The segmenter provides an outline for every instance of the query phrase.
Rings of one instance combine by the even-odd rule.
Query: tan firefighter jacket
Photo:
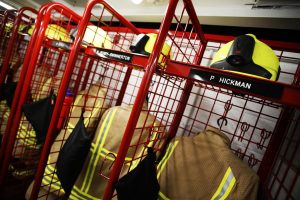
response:
[[[235,155],[230,148],[230,142],[228,138],[217,129],[209,127],[204,131],[193,137],[187,137],[175,138],[169,145],[163,158],[159,164],[157,174],[160,186],[160,199],[185,200],[255,200],[257,195],[259,180],[255,172],[250,168]]]

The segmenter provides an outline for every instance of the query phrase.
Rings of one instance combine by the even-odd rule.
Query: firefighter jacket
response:
[[[107,177],[109,177],[111,168],[117,155],[118,150],[132,109],[132,105],[123,105],[109,108],[102,116],[97,128],[87,157],[82,170],[77,179],[69,197],[72,200],[78,199],[85,200],[89,199],[98,200],[102,198],[107,184]],[[126,156],[124,165],[120,176],[125,175],[130,170],[134,169],[140,161],[138,158],[147,153],[147,146],[152,146],[151,141],[157,138],[157,130],[160,130],[159,126],[163,127],[154,115],[149,114],[146,103],[145,105],[144,103],[143,110],[140,114],[131,142],[131,146],[128,151]],[[46,167],[43,182],[44,186],[42,185],[39,195],[44,195],[48,196],[48,199],[56,199],[63,195],[64,191],[61,187],[59,180],[55,172],[55,163],[57,159],[57,155],[54,159],[52,155],[48,162],[54,165],[48,164]],[[59,143],[56,148],[56,152],[61,147]]]
[[[107,88],[103,87],[98,84],[93,84],[86,90],[79,92],[75,99],[72,107],[71,108],[67,125],[60,132],[52,145],[50,153],[48,157],[48,162],[46,166],[39,195],[42,195],[48,193],[48,189],[50,191],[49,196],[44,196],[45,198],[52,199],[57,199],[57,196],[61,196],[64,195],[64,191],[61,188],[60,183],[56,174],[55,164],[56,164],[59,153],[60,150],[67,139],[76,125],[79,119],[82,112],[82,108],[85,108],[84,117],[84,124],[88,132],[95,131],[95,130],[99,121],[105,110],[109,107],[107,103],[105,103],[104,98],[107,93]],[[26,195],[26,199],[30,198],[31,189],[33,184],[31,184],[27,191]]]
[[[209,127],[204,131],[193,137],[187,137],[175,138],[169,145],[164,156],[158,166],[158,178],[160,186],[160,191],[159,195],[160,199],[185,200],[222,200],[226,199],[231,200],[252,200],[256,199],[259,181],[258,177],[255,172],[244,163],[234,154],[230,148],[230,142],[228,138],[217,129]]]
[[[117,154],[132,109],[132,105],[123,105],[110,108],[103,115],[96,131],[96,134],[93,140],[91,148],[83,168],[74,186],[69,199],[80,199],[85,200],[92,199],[97,200],[102,198],[107,184],[107,177],[109,177],[111,169]],[[143,154],[146,154],[146,146],[155,132],[155,126],[159,126],[159,123],[153,115],[149,114],[146,103],[145,105],[144,103],[143,110],[140,114],[130,145],[126,156],[124,165],[120,176],[122,176],[130,170],[135,168],[140,161],[139,157]]]

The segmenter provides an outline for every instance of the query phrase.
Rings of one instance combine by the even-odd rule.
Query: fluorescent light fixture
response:
[[[0,6],[1,6],[7,9],[8,10],[10,10],[15,9],[15,8],[1,1],[0,2]]]
[[[130,0],[135,4],[139,4],[143,2],[143,0]]]

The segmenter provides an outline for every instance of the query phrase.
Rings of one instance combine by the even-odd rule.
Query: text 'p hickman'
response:
[[[218,82],[224,84],[234,86],[241,88],[249,89],[250,91],[251,87],[251,83],[249,83],[245,82],[232,79],[221,77],[220,76]],[[215,76],[211,75],[210,77],[210,81],[213,81],[211,80],[217,81],[215,80],[214,80],[215,78]]]

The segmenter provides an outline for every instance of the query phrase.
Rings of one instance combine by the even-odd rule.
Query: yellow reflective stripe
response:
[[[72,132],[72,130],[76,127],[71,123],[69,122],[66,129],[70,132]]]
[[[144,146],[143,148],[140,152],[140,153],[137,157],[139,158],[140,156],[140,159],[137,159],[133,161],[131,166],[129,170],[130,171],[132,170],[137,166],[141,159],[142,155],[146,148]],[[150,135],[150,141],[147,146],[147,148],[152,147],[153,147],[153,145],[154,141],[153,143],[154,138],[158,135],[157,131],[153,130],[156,128],[152,128]],[[128,161],[132,160],[132,158],[128,158]],[[154,121],[154,126],[156,126],[156,124]],[[125,159],[126,161],[127,156]],[[127,163],[128,165],[130,164],[128,163]]]
[[[36,143],[35,137],[36,137],[35,131],[33,130],[28,131],[28,127],[22,124],[21,125],[19,128],[17,136],[18,139],[23,139],[25,140],[20,142],[26,146],[35,145]],[[8,120],[10,112],[5,112],[3,116],[4,119]],[[32,138],[28,137],[31,136],[32,137],[34,138]],[[29,133],[29,136],[28,135]]]
[[[6,111],[4,115],[5,119],[9,120],[8,119],[10,114],[10,111]]]
[[[146,147],[143,147],[142,152],[141,150],[138,156],[136,156],[140,159],[134,159],[136,160],[132,161],[132,164],[129,170],[130,171],[134,169],[139,163],[141,161],[143,152],[145,151]],[[127,163],[128,165],[131,163]],[[132,158],[130,159],[132,160]]]
[[[61,188],[61,184],[55,171],[55,169],[50,163],[50,159],[51,161],[50,155],[49,155],[47,163],[44,174],[42,181],[45,185],[49,185],[49,187],[55,189],[53,190],[58,190],[63,193],[65,193],[62,187]]]
[[[158,132],[154,129],[159,129],[157,128],[152,128],[150,139],[150,141],[148,145],[146,146],[151,147],[153,147],[154,139],[158,136],[159,136]],[[156,124],[155,121],[153,126],[156,127]]]
[[[84,199],[80,197],[80,196],[73,192],[73,191],[72,189],[71,193],[68,198],[70,200],[84,200]]]
[[[74,200],[78,200],[76,199],[83,200],[102,200],[100,199],[95,197],[89,194],[83,192],[76,186],[74,186],[69,197],[69,199]]]
[[[36,135],[36,134],[34,130],[28,130],[29,127],[25,125],[21,124],[18,131],[17,138],[20,139],[24,139],[24,141],[21,141],[23,145],[28,146],[32,145],[36,145],[36,139],[35,141]],[[10,113],[10,111],[6,111],[3,116],[4,119],[8,120]],[[23,118],[25,118],[24,115]]]
[[[224,194],[220,199],[220,200],[224,200],[228,197],[234,186],[236,182],[236,178],[234,176],[233,179],[230,183],[227,189]]]
[[[36,140],[34,135],[34,137],[30,136],[28,136],[29,131],[27,132],[24,130],[19,130],[17,136],[18,142],[19,142],[23,145],[31,148],[38,149],[40,148],[37,146],[36,145]],[[34,132],[33,130],[30,132]]]
[[[162,172],[165,167],[167,162],[173,153],[176,147],[179,142],[180,141],[175,140],[175,141],[169,143],[168,147],[164,156],[160,162],[157,167],[157,178],[159,178]],[[159,194],[159,200],[170,200],[169,198],[160,191]]]
[[[117,155],[117,153],[113,152],[110,151],[103,147],[101,153],[99,154],[103,157],[105,157],[109,159],[110,158],[111,158],[112,162],[113,161],[115,160],[115,156],[114,158],[109,157],[106,156],[110,153],[111,153],[115,155],[116,157]],[[133,159],[130,157],[125,157],[125,161],[130,161]]]
[[[219,186],[211,199],[212,200],[223,200],[227,198],[230,193],[232,189],[235,184],[236,180],[230,167],[229,166]]]
[[[25,138],[35,142],[35,139],[36,135],[34,130],[30,130],[28,131],[23,129],[19,129],[18,134],[18,136],[22,136],[19,138]]]
[[[73,194],[72,195],[72,191],[71,194],[70,194],[68,199],[71,200],[83,200],[79,198]]]
[[[101,152],[102,149],[107,135],[113,120],[117,110],[117,108],[113,108],[115,109],[110,110],[108,114],[106,116],[104,121],[102,125],[101,124],[100,132],[98,135],[96,142],[97,145],[96,152],[97,153],[93,154],[89,162],[88,167],[81,190],[82,190],[87,193],[87,192],[89,189],[92,181],[92,177],[94,173],[100,156],[98,152]]]
[[[167,162],[171,156],[174,151],[176,147],[179,142],[180,141],[175,141],[170,143],[164,156],[160,162],[157,167],[158,171],[157,174],[157,178],[159,178],[163,170],[164,169]]]
[[[111,156],[110,158],[109,154],[111,153],[115,155],[116,157],[117,155],[117,153],[113,152],[110,151],[103,147],[100,153],[100,155],[99,152],[94,152],[97,150],[95,150],[97,146],[95,143],[92,143],[91,145],[90,152],[93,154],[98,153],[100,156],[109,160],[114,161],[115,159],[115,157]],[[130,157],[125,157],[125,161],[130,161],[133,159]]]
[[[158,200],[171,200],[169,198],[165,196],[162,192],[159,192],[158,196]]]
[[[42,179],[43,184],[48,185],[49,185],[50,188],[56,190],[60,191],[59,192],[64,194],[65,193],[63,189],[60,184],[60,182],[54,182],[54,181],[50,179],[52,178],[48,176],[44,176],[43,181]]]

